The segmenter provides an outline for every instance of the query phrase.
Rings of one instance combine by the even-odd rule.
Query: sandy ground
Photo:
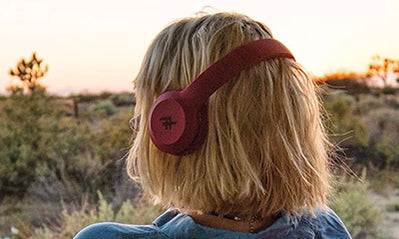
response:
[[[384,231],[388,237],[386,238],[393,239],[399,239],[399,211],[387,210],[387,206],[395,202],[399,204],[399,188],[388,190],[387,189],[386,195],[376,194],[378,193],[372,193],[371,197],[374,198],[374,199],[378,206],[382,211],[381,220],[382,218],[381,226]]]

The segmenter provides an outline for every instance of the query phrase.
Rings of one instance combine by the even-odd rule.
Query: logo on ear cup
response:
[[[166,117],[162,117],[161,116],[160,121],[162,121],[162,125],[164,126],[166,130],[170,130],[172,129],[172,125],[176,124],[178,122],[176,121],[172,121],[171,116],[164,116]]]
[[[174,93],[166,93],[165,95],[161,95],[158,99],[153,105],[150,110],[149,126],[149,130],[150,136],[154,144],[159,148],[163,149],[173,147],[177,143],[184,133],[186,129],[186,114],[181,105],[173,98],[167,96]]]

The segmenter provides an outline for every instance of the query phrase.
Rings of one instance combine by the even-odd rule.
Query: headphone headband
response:
[[[295,60],[294,56],[291,53],[282,43],[274,39],[261,39],[250,42],[235,49],[211,65],[205,70],[190,84],[181,92],[182,96],[189,99],[193,99],[196,103],[201,104],[205,103],[208,98],[219,88],[229,81],[236,75],[242,71],[251,67],[261,62],[274,57],[283,57]]]
[[[281,43],[274,39],[262,39],[248,43],[237,48],[215,62],[204,71],[190,84],[185,89],[168,91],[160,95],[154,102],[150,110],[149,121],[148,123],[150,136],[153,142],[160,150],[171,154],[180,155],[191,153],[202,144],[208,131],[207,112],[207,99],[218,89],[243,70],[247,69],[261,62],[274,57],[282,57],[295,59],[288,49]]]

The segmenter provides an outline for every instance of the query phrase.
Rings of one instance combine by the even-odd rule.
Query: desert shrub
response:
[[[93,106],[92,109],[93,112],[100,115],[109,116],[113,115],[118,111],[117,107],[113,104],[111,100],[103,100]]]
[[[0,145],[5,146],[0,148],[0,201],[5,197],[20,201],[11,210],[0,211],[0,215],[15,219],[6,220],[5,228],[9,228],[13,222],[19,221],[21,225],[27,225],[35,227],[46,225],[56,226],[60,224],[59,216],[64,208],[69,210],[73,207],[80,208],[84,199],[89,205],[97,202],[96,190],[101,190],[106,198],[112,198],[112,210],[119,209],[127,198],[134,198],[139,192],[139,188],[129,180],[125,172],[124,157],[130,144],[131,132],[128,123],[132,108],[124,107],[117,110],[110,100],[98,108],[105,112],[100,118],[100,113],[94,117],[80,118],[69,116],[64,112],[70,110],[62,99],[51,98],[44,94],[35,93],[31,95],[21,94],[13,94],[2,103],[0,118]],[[111,105],[112,114],[106,111]]]
[[[363,94],[358,96],[358,99],[354,108],[354,113],[358,115],[366,115],[371,111],[369,110],[385,107],[386,104],[383,97],[379,97],[371,94]]]
[[[394,95],[398,92],[398,88],[389,86],[386,86],[386,87],[379,89],[379,93],[385,95]]]
[[[132,131],[129,125],[129,120],[132,116],[132,109],[128,108],[122,108],[118,113],[106,118],[101,119],[96,122],[91,123],[91,125],[95,125],[95,127],[92,131],[94,136],[92,140],[94,141],[94,145],[98,147],[100,154],[106,157],[114,157],[119,159],[127,152],[127,148],[130,144],[130,142],[132,135]]]
[[[135,105],[136,102],[135,101],[134,95],[130,93],[124,92],[125,93],[121,93],[113,94],[110,98],[113,104],[118,107],[125,106],[130,106]]]
[[[381,194],[388,195],[393,191],[391,190],[399,189],[399,175],[396,170],[381,170],[376,172],[373,176],[373,180],[370,181],[370,185],[373,190],[378,192]]]
[[[35,180],[29,188],[25,200],[28,206],[21,208],[21,213],[24,218],[29,219],[32,225],[37,226],[57,221],[57,215],[62,211],[62,206],[67,207],[71,205],[81,205],[84,196],[89,204],[97,202],[96,191],[100,189],[107,198],[112,198],[113,208],[119,208],[122,202],[128,198],[134,198],[139,191],[138,187],[126,176],[124,160],[128,148],[131,131],[128,125],[120,122],[127,122],[131,114],[127,111],[123,111],[108,118],[97,121],[96,127],[92,127],[90,122],[82,122],[77,124],[73,118],[65,119],[59,122],[59,125],[69,125],[65,130],[55,135],[53,147],[47,149],[46,153],[49,158],[48,162],[37,167]],[[38,210],[45,203],[49,209],[44,215]]]
[[[397,146],[398,144],[398,140],[395,136],[395,139],[392,134],[384,134],[379,137],[373,146],[374,149],[381,154],[385,163],[385,167],[390,168],[395,168],[399,166],[399,150]]]
[[[399,212],[399,201],[395,201],[397,202],[392,202],[388,203],[387,208],[388,212],[389,211]]]
[[[399,97],[395,96],[396,97],[391,97],[387,99],[387,105],[392,108],[396,110],[399,110]]]
[[[394,169],[399,167],[399,150],[397,146],[399,143],[399,110],[383,107],[385,108],[378,108],[370,111],[365,121],[369,126],[369,137],[370,139],[369,148],[375,152],[374,154],[380,156],[374,160],[380,161],[375,163],[379,163],[385,168],[389,168]]]
[[[52,141],[47,139],[51,137],[57,131],[57,127],[56,123],[62,115],[57,106],[53,101],[49,101],[45,92],[40,90],[36,90],[30,94],[24,94],[17,92],[9,97],[1,110],[1,114],[4,114],[0,123],[0,146],[1,144],[0,153],[0,192],[1,190],[0,200],[5,195],[17,195],[21,198],[35,178],[35,169],[40,162],[44,162],[48,159],[45,152],[47,148]],[[54,124],[48,124],[48,122],[54,122]]]
[[[362,123],[359,119],[354,113],[355,97],[339,92],[328,95],[324,97],[324,107],[327,111],[328,115],[326,124],[330,135],[332,140],[336,143],[343,147],[359,148],[368,145],[367,129],[366,125]]]
[[[344,78],[337,77],[339,78],[334,78],[324,79],[324,82],[330,87],[334,89],[339,89],[343,90],[349,94],[351,95],[366,94],[370,93],[371,91],[370,87],[367,86],[367,85],[362,78],[348,77],[342,77]]]
[[[381,229],[379,227],[381,212],[376,205],[376,202],[371,199],[368,194],[368,184],[360,181],[346,181],[338,184],[336,197],[331,205],[334,210],[340,217],[342,219],[348,230],[354,239],[361,238],[382,238]]]
[[[113,211],[110,203],[106,201],[102,194],[98,191],[99,201],[96,208],[90,208],[89,206],[76,210],[69,211],[65,209],[62,212],[60,220],[61,222],[59,226],[53,227],[49,226],[36,229],[33,236],[30,238],[51,239],[56,239],[71,238],[80,230],[87,225],[98,222],[109,221],[113,221],[122,223],[149,224],[160,212],[160,208],[151,204],[148,200],[142,200],[139,202],[135,202],[133,207],[133,202],[129,200],[124,201],[122,205],[118,211]]]
[[[324,106],[328,113],[327,127],[328,127],[331,140],[340,146],[347,157],[351,159],[352,164],[364,166],[381,169],[395,169],[399,167],[399,149],[395,146],[399,145],[399,110],[395,109],[398,98],[391,95],[385,96],[365,95],[361,94],[354,97],[340,91],[329,91],[324,97]]]
[[[112,94],[113,93],[109,92],[103,91],[105,92],[97,93],[85,93],[75,94],[68,97],[68,98],[72,98],[76,100],[79,103],[92,103],[99,100],[105,100],[109,98]]]

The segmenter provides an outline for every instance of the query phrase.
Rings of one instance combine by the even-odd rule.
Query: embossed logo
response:
[[[166,130],[171,130],[173,125],[177,123],[176,121],[172,121],[171,116],[164,116],[166,117],[162,117],[161,116],[160,121],[162,121],[162,125],[164,126]]]

